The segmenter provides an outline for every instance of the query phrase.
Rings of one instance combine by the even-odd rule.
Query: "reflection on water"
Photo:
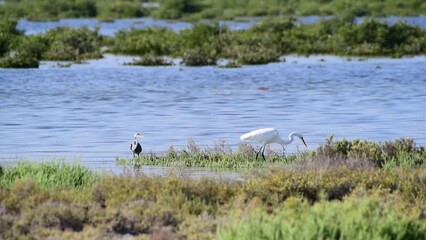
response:
[[[391,140],[401,137],[413,137],[420,145],[426,145],[426,79],[425,56],[399,59],[375,58],[364,60],[325,56],[303,57],[287,56],[285,62],[231,69],[212,67],[189,67],[179,66],[157,67],[137,67],[120,65],[132,59],[108,55],[105,59],[90,61],[86,64],[74,64],[67,68],[60,68],[53,62],[44,62],[40,69],[0,69],[0,160],[65,158],[71,160],[78,158],[84,164],[93,168],[114,168],[115,156],[132,156],[129,147],[134,132],[139,132],[145,135],[141,142],[145,152],[163,153],[169,146],[184,147],[188,138],[193,138],[196,143],[210,146],[223,139],[235,149],[240,144],[239,136],[248,131],[263,127],[275,127],[286,137],[290,131],[298,131],[304,134],[310,150],[314,148],[333,132],[336,138],[358,138],[376,140]],[[286,151],[293,152],[306,150],[301,142],[295,141]],[[272,145],[272,149],[281,150],[279,146]]]

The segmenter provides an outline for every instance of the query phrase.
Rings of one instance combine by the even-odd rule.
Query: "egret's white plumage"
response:
[[[135,133],[134,136],[134,140],[132,142],[130,146],[130,149],[133,153],[134,158],[135,157],[135,153],[139,158],[139,154],[142,152],[142,148],[137,139],[139,137],[143,137],[143,135],[138,133]]]
[[[284,147],[289,144],[293,142],[295,136],[300,138],[304,145],[307,146],[307,145],[303,137],[303,135],[296,132],[291,132],[289,135],[288,140],[285,140],[281,138],[278,131],[274,128],[265,128],[261,129],[255,130],[254,131],[244,134],[239,138],[242,140],[247,140],[262,143],[262,146],[258,152],[257,151],[256,158],[257,158],[263,147],[262,156],[265,160],[264,154],[265,146],[268,144],[272,143],[276,143],[280,144]]]

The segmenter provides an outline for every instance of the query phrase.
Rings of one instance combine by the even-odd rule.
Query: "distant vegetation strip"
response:
[[[37,164],[28,162],[0,168],[0,238],[5,239],[106,239],[114,239],[131,237],[162,239],[252,239],[280,239],[284,236],[289,239],[352,239],[359,237],[367,239],[426,239],[426,167],[384,169],[346,166],[318,169],[306,167],[289,169],[277,168],[249,176],[245,182],[207,179],[193,180],[172,175],[164,177],[147,177],[142,174],[126,173],[116,175],[93,173],[84,168],[66,164],[48,163]]]
[[[38,67],[40,60],[64,60],[80,62],[89,59],[102,57],[102,47],[106,47],[107,51],[118,54],[140,55],[141,59],[131,65],[168,65],[172,64],[164,57],[181,58],[184,65],[191,66],[216,65],[221,58],[229,61],[228,67],[237,67],[247,64],[262,64],[279,61],[281,56],[294,53],[306,55],[313,54],[326,54],[368,56],[388,56],[397,57],[408,55],[426,54],[426,30],[419,27],[400,22],[389,25],[374,19],[367,19],[362,24],[357,24],[336,18],[313,24],[297,24],[293,18],[274,18],[265,20],[247,30],[232,31],[228,28],[215,23],[200,23],[191,28],[176,32],[167,28],[155,28],[123,30],[118,32],[114,37],[99,36],[98,29],[91,30],[87,28],[75,29],[64,27],[49,30],[44,34],[26,36],[16,28],[17,21],[3,20],[0,24],[0,67],[26,68],[33,67]]]
[[[360,0],[356,1],[344,0],[267,0],[260,1],[256,0],[158,0],[154,1],[136,0],[58,0],[54,1],[46,0],[4,0],[0,7],[0,16],[17,19],[22,18],[28,18],[34,20],[41,20],[67,18],[99,18],[105,20],[112,20],[118,18],[131,18],[148,16],[163,19],[232,19],[245,16],[290,16],[313,15],[354,16],[403,16],[426,15],[426,3],[422,0],[390,0],[376,1]]]
[[[142,155],[138,158],[125,158],[117,157],[116,162],[120,165],[132,165],[136,166],[147,165],[169,166],[176,167],[193,167],[228,168],[234,169],[241,168],[253,168],[277,166],[289,166],[299,168],[328,168],[333,167],[348,166],[356,168],[377,168],[390,169],[396,167],[426,167],[426,149],[421,146],[417,146],[413,140],[409,138],[403,138],[390,141],[376,143],[371,141],[361,140],[356,139],[351,142],[345,139],[338,141],[333,140],[333,135],[327,139],[326,143],[322,144],[314,151],[295,154],[284,155],[267,149],[267,156],[265,161],[261,158],[256,159],[256,151],[250,144],[241,144],[237,150],[233,151],[230,146],[226,145],[224,142],[220,142],[213,147],[202,149],[191,139],[188,140],[187,147],[178,151],[172,147],[163,155],[147,154]]]

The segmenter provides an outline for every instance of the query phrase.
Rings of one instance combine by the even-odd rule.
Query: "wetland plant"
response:
[[[4,22],[0,28],[0,56],[4,56],[1,67],[36,67],[35,60],[66,60],[79,62],[89,59],[102,57],[101,50],[102,45],[107,45],[108,51],[117,54],[127,54],[143,56],[143,65],[168,64],[159,57],[181,58],[185,65],[190,66],[216,65],[219,59],[226,59],[243,64],[263,64],[279,61],[281,56],[292,53],[308,55],[313,54],[327,54],[369,56],[387,56],[398,57],[406,55],[422,54],[426,53],[426,31],[420,27],[400,22],[389,24],[373,19],[366,19],[360,24],[355,24],[336,18],[312,24],[296,24],[294,19],[268,18],[248,29],[232,31],[228,28],[217,23],[199,23],[190,28],[178,32],[165,28],[153,28],[121,30],[113,37],[105,37],[99,36],[98,29],[91,30],[86,27],[79,29],[60,27],[35,36],[22,36],[16,29],[16,24]]]
[[[334,141],[334,137],[332,134],[326,141],[326,143],[319,146],[316,151],[312,152],[311,155],[314,161],[319,158],[335,159],[337,162],[340,159],[358,159],[367,161],[377,167],[383,167],[387,168],[391,166],[402,167],[417,167],[426,165],[426,149],[422,146],[417,146],[412,138],[402,138],[392,141],[388,141],[376,143],[371,141],[357,139],[350,141],[343,139],[339,141]]]
[[[3,167],[0,176],[0,185],[9,186],[19,180],[31,179],[39,186],[45,189],[57,188],[78,188],[86,186],[96,181],[99,176],[86,168],[76,164],[72,165],[70,164],[52,161],[52,162],[41,163],[19,162],[14,166]]]
[[[285,166],[300,169],[326,169],[344,167],[355,169],[385,168],[402,167],[409,168],[422,167],[426,165],[426,149],[422,146],[417,146],[413,139],[409,138],[403,138],[392,141],[387,141],[378,143],[371,141],[355,139],[351,141],[344,139],[335,142],[333,135],[331,135],[324,144],[319,145],[316,150],[309,152],[301,152],[294,154],[283,155],[273,151],[267,147],[266,150],[266,162],[262,159],[256,159],[256,151],[250,144],[240,144],[237,150],[233,151],[230,146],[220,141],[213,147],[202,148],[196,145],[192,138],[188,140],[187,147],[179,150],[171,146],[164,155],[157,155],[153,153],[146,155],[142,155],[138,158],[129,159],[120,157],[116,157],[116,163],[120,165],[147,165],[192,167],[226,168],[253,168],[273,166]]]
[[[342,238],[341,232],[350,239],[356,234],[366,237],[405,239],[423,239],[425,232],[424,208],[426,200],[425,169],[356,169],[338,168],[325,170],[271,169],[258,175],[252,175],[242,182],[208,179],[193,180],[172,175],[161,177],[148,177],[141,174],[95,174],[82,167],[51,164],[26,164],[15,167],[6,166],[0,176],[0,237],[5,239],[40,238],[104,238],[121,238],[125,237],[181,239],[242,239],[251,236],[271,239],[284,233],[289,237]],[[195,147],[187,151],[201,151]]]
[[[272,151],[267,147],[266,156],[267,154],[266,161],[262,159],[256,159],[256,152],[253,147],[247,144],[240,144],[237,151],[233,152],[230,146],[226,145],[224,141],[217,142],[214,147],[210,147],[202,148],[196,145],[192,139],[188,139],[187,147],[177,151],[172,145],[164,155],[158,155],[151,153],[147,155],[142,155],[138,158],[129,159],[118,157],[116,159],[116,163],[120,165],[134,165],[138,166],[143,165],[173,166],[178,167],[198,167],[221,168],[245,168],[264,167],[269,164],[273,164],[277,165],[282,164],[288,164],[301,159],[301,156],[295,155],[282,156]]]
[[[286,15],[307,16],[337,16],[348,19],[352,19],[357,16],[414,16],[426,14],[426,8],[422,1],[414,0],[398,0],[376,1],[360,0],[353,4],[349,4],[345,1],[333,0],[321,1],[303,0],[293,1],[289,3],[273,0],[258,1],[254,0],[239,1],[219,0],[212,1],[194,0],[182,0],[178,1],[168,0],[149,1],[133,0],[100,0],[59,1],[41,0],[36,1],[28,0],[8,0],[0,4],[0,15],[17,19],[24,18],[40,21],[45,20],[53,20],[63,18],[97,18],[101,19],[132,18],[146,16],[163,19],[188,19],[192,20],[209,19],[237,19],[241,17],[278,16]]]

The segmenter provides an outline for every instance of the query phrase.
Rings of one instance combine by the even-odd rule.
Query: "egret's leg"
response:
[[[258,152],[256,154],[256,161],[258,158],[259,153],[263,150],[261,149],[264,148],[264,145],[262,145]]]
[[[262,156],[265,161],[266,161],[266,159],[264,155],[264,150],[265,152],[266,145],[263,146]]]
[[[283,157],[285,157],[285,145],[282,146],[283,150]]]

